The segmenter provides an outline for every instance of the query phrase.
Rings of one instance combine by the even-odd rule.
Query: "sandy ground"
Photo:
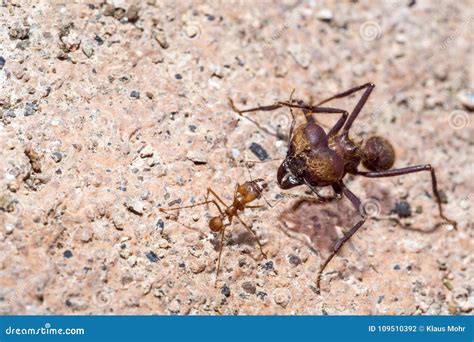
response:
[[[473,113],[473,40],[474,10],[471,1],[286,1],[276,4],[269,2],[217,1],[213,4],[149,0],[134,7],[125,1],[94,2],[90,1],[2,1],[0,15],[0,314],[471,314],[474,306],[473,279]],[[251,116],[266,130],[282,133],[277,138],[231,111],[226,98],[231,97],[241,107],[287,100],[293,88],[297,98],[314,101],[369,81],[377,85],[353,130],[353,138],[362,139],[376,132],[393,141],[397,156],[395,167],[431,163],[436,169],[447,215],[459,222],[458,231],[446,226],[429,232],[439,220],[428,173],[378,180],[347,176],[345,182],[372,211],[372,217],[326,269],[320,296],[313,291],[319,265],[336,238],[355,223],[359,216],[347,200],[327,205],[304,204],[295,210],[291,209],[298,196],[305,195],[304,187],[283,191],[276,184],[278,161],[285,157],[289,117],[287,109]],[[255,230],[268,257],[263,259],[254,240],[238,222],[227,230],[217,288],[213,285],[220,239],[208,229],[208,220],[216,212],[203,206],[179,211],[178,217],[162,214],[158,208],[201,202],[209,186],[230,202],[235,185],[251,179],[242,160],[256,160],[255,147],[261,147],[274,161],[257,164],[250,170],[252,178],[264,178],[270,185],[264,197],[275,206],[246,210],[240,217]],[[354,97],[331,104],[350,110],[358,100]],[[402,229],[386,219],[409,213]],[[328,128],[336,118],[317,117]],[[411,209],[393,213],[397,203]]]

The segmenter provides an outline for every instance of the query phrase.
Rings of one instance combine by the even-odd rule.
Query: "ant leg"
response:
[[[216,271],[215,282],[215,287],[217,287],[218,275],[220,267],[222,250],[223,250],[224,237],[225,229],[229,224],[228,225],[224,225],[221,231],[220,246],[217,265]]]
[[[320,291],[320,285],[322,274],[326,267],[332,259],[338,252],[342,247],[357,231],[365,222],[367,218],[366,214],[361,212],[361,202],[359,198],[353,193],[341,182],[339,184],[343,193],[351,202],[357,211],[362,217],[349,231],[345,233],[343,237],[338,240],[334,246],[331,253],[322,264],[318,274],[316,283],[316,287],[318,294]]]
[[[333,127],[332,127],[328,133],[328,137],[330,137],[336,135],[340,130],[343,126],[347,119],[348,115],[347,111],[346,113],[345,111]]]
[[[340,199],[342,195],[342,191],[339,185],[333,185],[333,189],[334,189],[336,195],[334,196],[324,196],[320,194],[317,188],[308,183],[305,183],[316,196],[318,201],[324,203],[331,202],[331,201]]]
[[[217,194],[212,188],[207,188],[207,193],[206,197],[207,199],[210,193],[223,205],[227,208],[229,208],[229,207]]]
[[[310,113],[340,114],[348,112],[342,109],[327,107],[321,107],[308,105],[303,103],[301,104],[293,104],[294,101],[290,102],[285,102],[279,101],[272,105],[266,106],[261,106],[253,108],[242,110],[237,109],[233,103],[231,99],[229,99],[232,109],[240,115],[244,113],[258,111],[272,111],[279,108],[284,107],[293,108],[297,108],[308,111]],[[309,115],[305,114],[307,120],[314,123],[314,119]]]
[[[315,119],[310,115],[314,113],[327,114],[342,114],[342,117],[338,121],[334,127],[330,130],[329,134],[335,134],[341,127],[337,128],[338,125],[342,125],[345,121],[348,115],[347,111],[342,109],[327,107],[320,107],[303,104],[296,105],[291,103],[282,102],[281,104],[290,108],[290,110],[293,108],[298,108],[302,109],[305,116],[307,122],[311,123],[316,124]]]
[[[369,82],[360,86],[355,87],[348,90],[344,92],[337,94],[318,103],[317,106],[319,106],[332,100],[338,98],[343,98],[348,96],[358,91],[366,88],[366,90],[354,108],[351,114],[344,127],[344,131],[347,132],[351,127],[353,123],[357,117],[367,101],[371,93],[375,86],[374,84]]]
[[[328,203],[340,200],[342,197],[342,191],[341,187],[338,184],[332,185],[332,186],[334,190],[334,195],[332,196],[323,196],[318,193],[316,189],[311,188],[311,190],[316,191],[317,198],[301,196],[297,201],[292,207],[293,211],[298,209],[303,203],[308,202],[317,203],[315,204]]]
[[[220,208],[216,202],[215,200],[208,200],[198,203],[192,205],[184,206],[169,208],[159,208],[159,211],[164,212],[170,211],[183,209],[196,207],[202,205],[208,204],[210,203],[214,203],[219,209],[220,211]],[[206,197],[207,199],[207,196]]]
[[[356,174],[362,176],[372,178],[387,177],[398,176],[413,173],[424,171],[430,171],[431,175],[432,185],[432,190],[435,197],[438,205],[439,213],[440,217],[444,219],[447,223],[452,225],[457,230],[457,222],[448,218],[444,215],[440,196],[437,185],[437,181],[435,173],[435,169],[430,164],[425,165],[410,166],[403,168],[383,171],[373,172],[366,172],[360,171]],[[442,225],[446,223],[440,223],[437,225]]]
[[[365,88],[372,88],[372,90],[375,86],[373,83],[369,82],[364,84],[363,85],[354,87],[341,93],[339,93],[319,102],[318,102],[316,106],[319,106],[337,98],[343,98],[349,96],[354,93]]]
[[[281,106],[277,105],[265,106],[261,107],[257,107],[245,110],[240,110],[236,108],[231,98],[228,98],[230,106],[231,106],[232,110],[248,120],[258,127],[261,130],[270,135],[276,136],[277,138],[281,137],[276,133],[272,132],[266,128],[260,125],[258,122],[247,116],[244,116],[243,113],[256,111],[261,110],[267,111],[271,111],[281,107]]]
[[[263,258],[267,258],[266,254],[264,253],[263,248],[258,238],[255,233],[254,233],[250,227],[248,227],[246,223],[236,214],[237,215],[235,215],[240,222],[251,234],[254,237],[258,244],[262,255],[265,257]]]

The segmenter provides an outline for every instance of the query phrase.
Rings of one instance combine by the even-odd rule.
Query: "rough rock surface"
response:
[[[146,0],[133,5],[125,1],[3,1],[0,11],[0,314],[467,314],[473,311],[473,133],[473,2],[388,0],[371,6],[366,2],[306,1],[259,2],[233,1],[199,2]],[[346,177],[346,184],[361,197],[373,216],[330,264],[322,281],[322,295],[315,294],[314,283],[320,262],[336,238],[357,220],[357,213],[346,200],[328,205],[303,204],[294,212],[291,205],[306,191],[303,187],[282,192],[275,182],[278,163],[285,155],[289,116],[287,109],[252,116],[266,130],[280,133],[277,138],[231,111],[227,97],[242,107],[288,99],[293,88],[296,98],[315,101],[371,80],[377,86],[354,128],[353,137],[362,139],[376,132],[393,141],[397,156],[396,166],[430,163],[436,167],[439,184],[444,193],[446,214],[460,223],[457,231],[445,227],[429,232],[439,219],[431,191],[429,173],[379,180]],[[249,147],[274,159],[251,167],[251,176],[269,180],[268,201],[278,205],[246,210],[241,216],[260,238],[268,258],[263,259],[254,240],[238,222],[226,231],[221,271],[214,289],[218,239],[207,227],[214,208],[198,207],[167,216],[157,208],[201,202],[208,186],[216,190],[225,201],[231,201],[235,183],[250,179],[243,160],[258,160]],[[401,218],[406,230],[385,219],[394,216],[395,204],[409,202],[411,216]],[[350,110],[356,102],[355,97],[330,104]],[[336,118],[318,116],[327,128]]]

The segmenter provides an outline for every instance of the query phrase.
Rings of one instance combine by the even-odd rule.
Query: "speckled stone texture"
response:
[[[134,4],[126,1],[28,1],[6,0],[0,8],[0,314],[418,314],[471,314],[474,306],[473,281],[473,109],[473,38],[474,10],[471,1],[282,1],[227,1],[197,2],[148,0]],[[304,187],[281,191],[276,182],[276,170],[286,151],[290,115],[287,109],[250,115],[261,127],[231,111],[228,96],[241,108],[288,99],[293,88],[295,98],[314,103],[333,94],[370,81],[377,86],[353,128],[352,137],[359,141],[377,132],[393,142],[397,158],[395,167],[431,163],[436,170],[447,216],[459,221],[458,231],[446,226],[430,232],[439,219],[428,173],[376,180],[347,176],[344,182],[361,198],[371,217],[328,267],[323,278],[321,296],[315,293],[315,279],[322,259],[339,236],[356,222],[358,214],[346,199],[326,206],[308,203],[292,208],[297,199],[309,195]],[[235,185],[251,178],[267,179],[269,187],[261,208],[244,210],[240,217],[256,232],[268,257],[264,260],[253,238],[238,221],[226,230],[220,275],[214,288],[219,237],[208,229],[208,219],[216,213],[215,208],[202,206],[164,215],[158,208],[202,202],[209,186],[230,203]],[[329,104],[350,111],[361,94]],[[246,168],[244,160],[259,160],[254,152],[275,159]],[[320,115],[315,118],[327,129],[336,121],[336,116]],[[294,111],[299,123],[304,121],[301,111]],[[398,217],[403,228],[388,219]]]

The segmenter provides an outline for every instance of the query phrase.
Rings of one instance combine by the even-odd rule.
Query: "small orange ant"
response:
[[[225,228],[231,225],[234,217],[236,217],[240,222],[256,240],[259,246],[261,253],[265,259],[266,255],[263,250],[262,245],[256,235],[252,230],[239,216],[238,212],[243,211],[247,208],[259,208],[263,205],[247,205],[250,203],[262,197],[262,191],[268,187],[268,185],[264,179],[258,179],[254,180],[248,181],[242,184],[237,183],[234,193],[232,205],[227,205],[213,189],[207,187],[207,193],[205,199],[205,201],[191,205],[164,209],[165,208],[160,208],[160,212],[164,212],[189,208],[212,203],[216,206],[220,214],[211,218],[209,221],[209,226],[210,230],[217,233],[220,232],[220,246],[217,265],[215,285],[217,285],[218,273],[219,273]],[[211,193],[216,198],[210,200],[209,197]],[[223,211],[219,203],[223,205],[225,208]],[[226,217],[228,222],[224,223]]]

